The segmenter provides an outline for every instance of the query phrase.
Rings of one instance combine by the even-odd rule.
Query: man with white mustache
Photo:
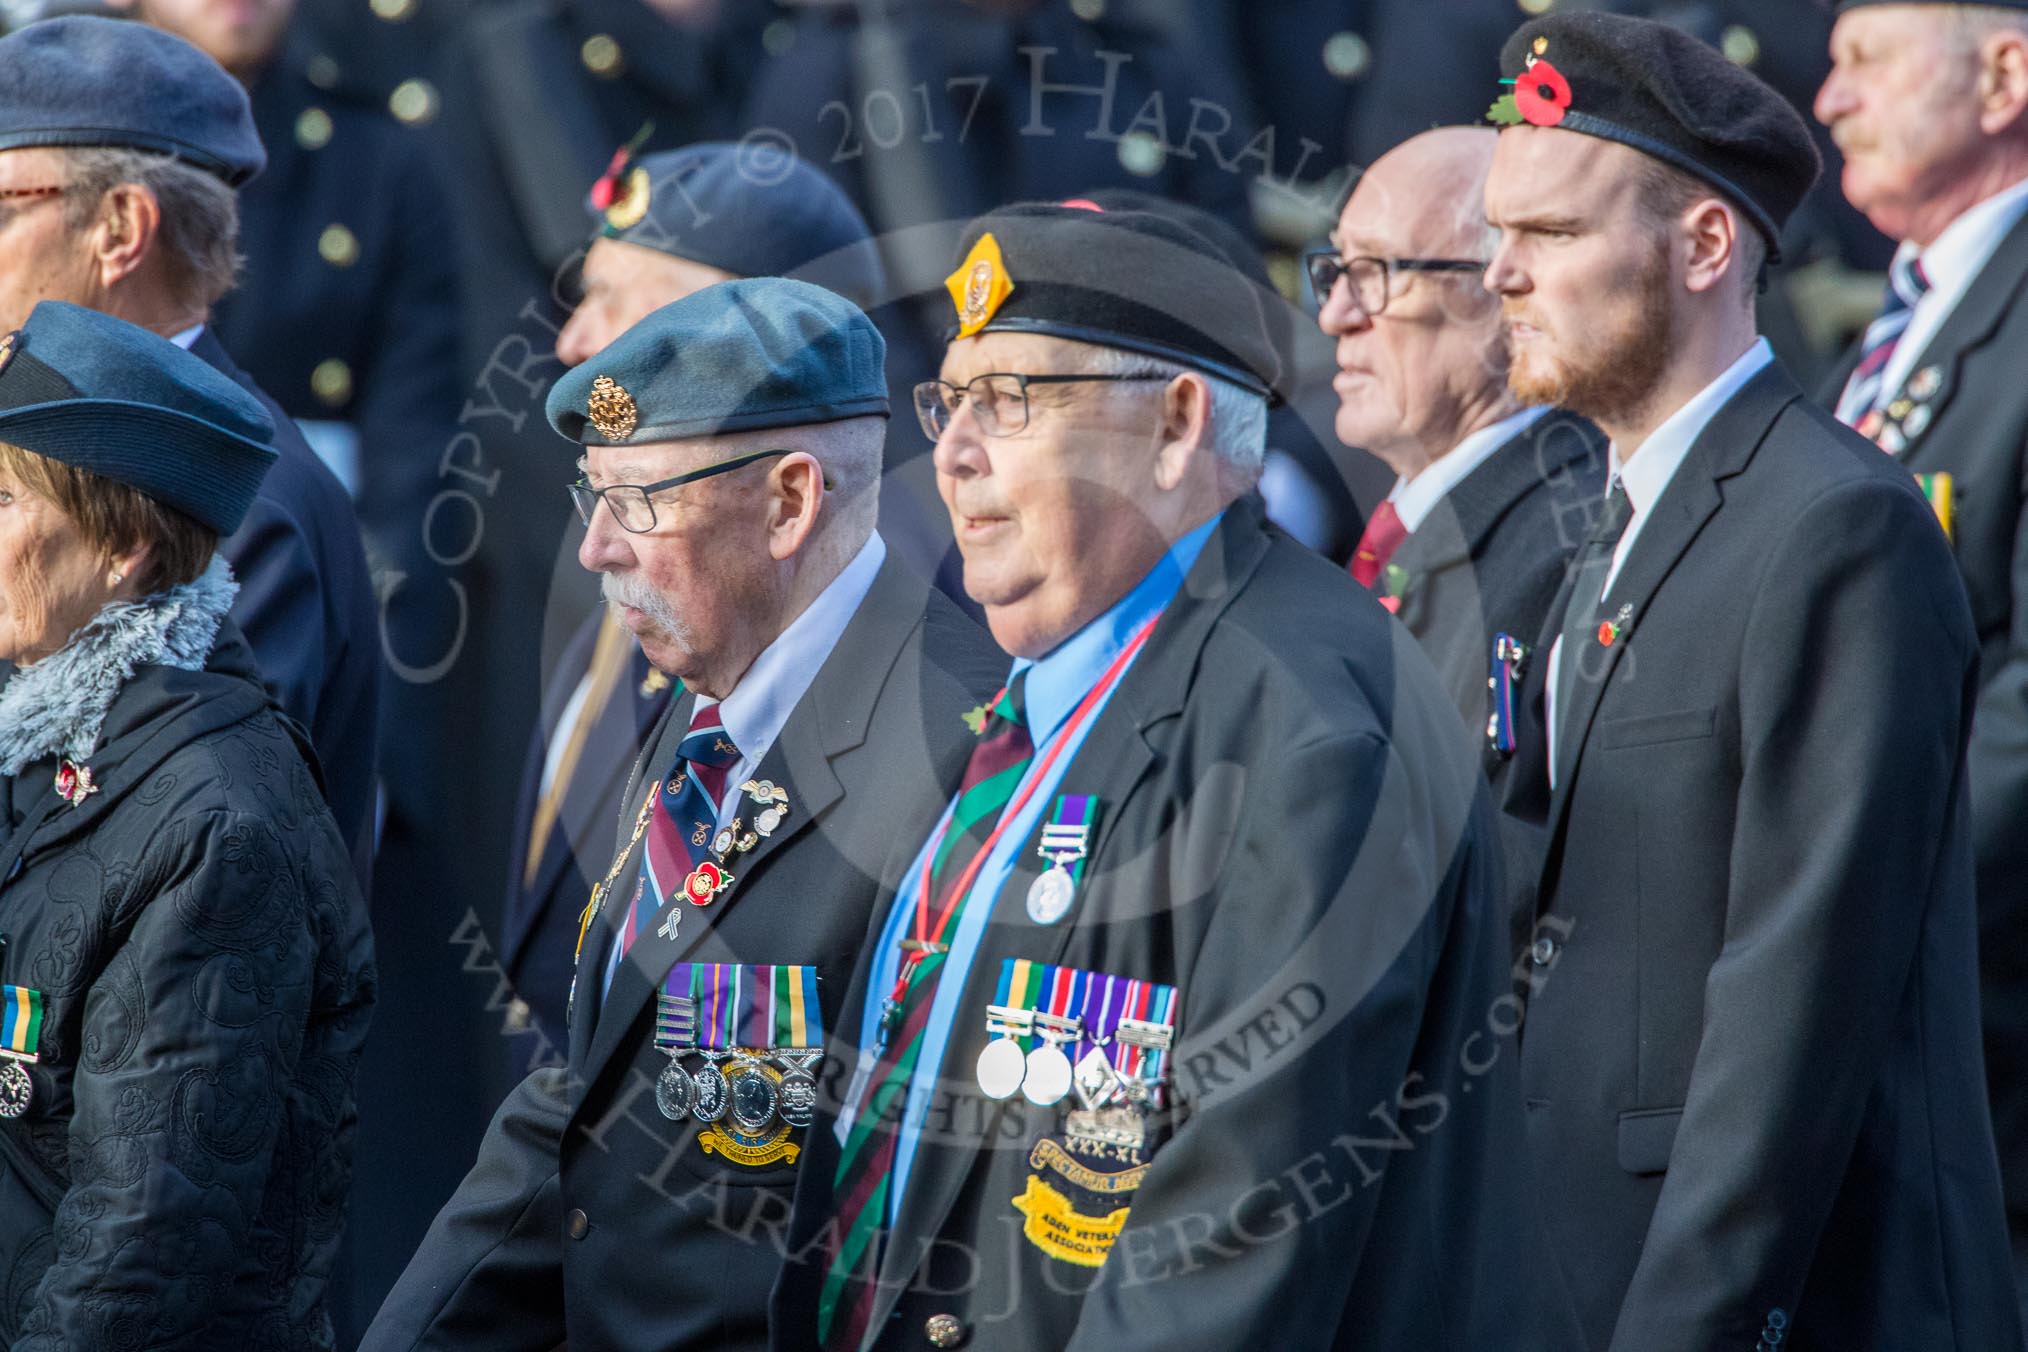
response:
[[[557,383],[547,404],[552,426],[585,449],[572,494],[588,527],[579,555],[652,665],[679,684],[627,787],[613,861],[577,922],[566,1070],[537,1070],[507,1099],[472,1172],[442,1212],[363,1343],[364,1348],[613,1349],[761,1349],[767,1345],[766,1299],[782,1260],[767,1224],[786,1216],[807,1136],[823,1051],[897,846],[931,821],[971,749],[963,714],[991,691],[1004,658],[972,621],[889,555],[875,527],[887,403],[881,335],[850,301],[806,283],[764,277],[719,283],[652,313]]]
[[[2028,390],[2020,376],[2023,345],[2028,343],[2028,4],[1845,3],[1831,37],[1832,68],[1814,107],[1844,155],[1843,192],[1888,237],[1899,242],[1881,311],[1819,397],[1919,479],[1944,518],[1970,601],[1980,649],[1981,688],[1972,724],[1970,771],[1981,936],[1980,979],[1988,1083],[2019,1284],[2028,1293],[2028,879],[2028,615]]]

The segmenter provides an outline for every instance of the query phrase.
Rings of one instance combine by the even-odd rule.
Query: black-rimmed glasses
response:
[[[937,441],[960,409],[969,405],[985,436],[1008,436],[1026,428],[1029,414],[1028,386],[1090,382],[1167,381],[1170,377],[1152,373],[1132,374],[1053,374],[1029,375],[993,371],[976,377],[961,387],[937,378],[914,386],[914,401],[920,424],[929,440]]]
[[[1432,258],[1385,258],[1361,255],[1346,260],[1333,250],[1314,250],[1305,254],[1304,263],[1317,303],[1324,306],[1341,276],[1350,280],[1353,296],[1364,313],[1370,316],[1381,313],[1391,298],[1391,272],[1479,273],[1484,271],[1488,264],[1478,260]]]
[[[567,487],[583,523],[589,526],[599,503],[603,499],[617,522],[630,533],[645,533],[653,529],[656,522],[652,495],[673,488],[725,473],[762,459],[795,453],[789,448],[776,448],[750,452],[648,485],[613,484],[598,489],[582,478]]]

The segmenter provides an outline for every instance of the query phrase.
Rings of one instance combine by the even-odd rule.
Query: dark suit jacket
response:
[[[2028,828],[2028,576],[2028,382],[2022,379],[2020,354],[2028,339],[2028,220],[2013,229],[1910,370],[1936,369],[1939,388],[1926,402],[1930,420],[1897,458],[1910,473],[1950,472],[1955,478],[1954,551],[1969,598],[1981,656],[1981,689],[1973,724],[1969,763],[1981,930],[1981,976],[1990,1097],[2016,1247],[2028,1252]],[[1854,352],[1825,387],[1822,398],[1833,405],[1858,357]]]
[[[369,880],[375,793],[374,748],[381,662],[374,596],[353,508],[338,480],[310,449],[289,417],[233,360],[208,326],[190,349],[263,402],[274,422],[276,456],[240,529],[220,543],[241,587],[231,612],[254,651],[263,678],[285,712],[309,731],[333,813],[351,851],[362,889]]]
[[[1472,732],[1483,736],[1491,709],[1488,681],[1493,640],[1500,632],[1532,644],[1560,587],[1570,555],[1584,540],[1601,505],[1606,472],[1606,440],[1586,419],[1553,410],[1495,452],[1447,493],[1418,528],[1402,541],[1389,563],[1403,573],[1397,616],[1422,644]]]
[[[567,1338],[574,1351],[764,1348],[767,1299],[780,1259],[778,1240],[799,1166],[791,1161],[748,1168],[702,1152],[697,1122],[671,1123],[656,1111],[652,1083],[668,1061],[652,1042],[656,988],[675,961],[816,964],[826,1026],[838,1017],[875,893],[899,839],[925,829],[960,774],[971,740],[961,716],[1005,676],[1005,658],[971,621],[891,558],[757,771],[789,791],[790,817],[735,868],[736,885],[701,913],[690,904],[675,942],[652,929],[633,944],[602,1006],[597,990],[619,909],[631,895],[638,851],[582,946],[566,1072],[536,1071],[501,1107],[470,1176],[443,1210],[361,1346],[366,1349],[429,1348],[548,1349]],[[625,799],[631,805],[673,761],[694,701],[675,701]],[[631,838],[631,810],[618,839]]]
[[[1549,829],[1521,1070],[1552,1245],[1578,1305],[1586,1347],[1631,1352],[1746,1347],[1780,1329],[1783,1349],[1998,1349],[2020,1344],[1979,1051],[1972,869],[1964,761],[1978,655],[1962,591],[1928,506],[1907,476],[1807,401],[1778,364],[1759,373],[1714,416],[1654,506],[1598,614],[1622,619],[1619,639],[1561,655],[1582,664],[1559,742],[1559,788],[1550,795],[1539,736],[1509,777],[1509,803]],[[1538,718],[1547,647],[1530,666],[1527,698]]]
[[[573,975],[572,954],[580,911],[609,864],[611,827],[622,806],[622,796],[648,739],[670,702],[673,681],[649,681],[653,668],[629,636],[627,660],[612,691],[587,728],[573,775],[562,785],[555,819],[539,843],[532,840],[533,820],[540,795],[543,770],[564,711],[590,668],[606,612],[602,605],[573,635],[549,680],[541,721],[529,744],[514,829],[499,954],[502,967],[546,1036],[563,1043],[566,995]],[[530,854],[538,851],[530,882]]]
[[[1103,804],[1073,911],[1052,928],[1032,924],[1022,901],[1041,864],[1030,850],[1001,890],[968,977],[901,1212],[887,1240],[868,1345],[919,1349],[928,1317],[952,1313],[971,1329],[969,1346],[995,1349],[1496,1347],[1522,1327],[1533,1245],[1520,1229],[1519,1103],[1488,1014],[1506,988],[1507,966],[1490,809],[1470,743],[1420,651],[1342,571],[1265,524],[1251,502],[1234,503],[1067,769],[1059,791],[1099,795]],[[1023,1237],[1022,1196],[1037,1138],[1059,1132],[1064,1110],[984,1099],[972,1081],[1002,960],[1011,956],[1176,985],[1181,1012],[1172,1113],[1151,1122],[1152,1162],[1104,1266],[1094,1270],[1051,1257]],[[776,1349],[812,1348],[838,1149],[831,1102],[810,1136],[775,1313]],[[833,1027],[854,1058],[871,954]]]

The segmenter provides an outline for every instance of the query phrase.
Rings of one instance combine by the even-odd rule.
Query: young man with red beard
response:
[[[1521,1070],[1550,1240],[1589,1348],[1647,1352],[1722,1347],[1987,1349],[2020,1345],[1981,1061],[1966,750],[1979,653],[1962,587],[1930,508],[1907,474],[1809,402],[1756,334],[1753,304],[1762,263],[1819,168],[1804,125],[1776,93],[1676,29],[1603,14],[1569,14],[1525,24],[1503,51],[1502,130],[1485,196],[1500,241],[1485,278],[1507,310],[1515,392],[1589,416],[1613,441],[1606,512],[1553,607],[1523,694],[1539,731],[1508,781],[1508,808],[1548,831]]]

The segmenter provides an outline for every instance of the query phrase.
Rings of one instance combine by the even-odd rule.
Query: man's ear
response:
[[[1211,391],[1207,378],[1193,371],[1172,378],[1163,390],[1160,441],[1155,463],[1155,484],[1163,492],[1171,491],[1181,484],[1199,453],[1209,453],[1209,434],[1211,411]]]
[[[1692,205],[1680,219],[1686,267],[1685,283],[1692,292],[1708,291],[1743,263],[1738,216],[1730,206],[1716,198],[1705,198]]]
[[[103,196],[87,237],[99,272],[99,284],[107,289],[139,270],[159,234],[161,219],[159,202],[150,190],[138,184],[124,183],[114,187]]]
[[[780,459],[769,473],[770,515],[768,526],[769,549],[773,558],[782,562],[797,553],[816,526],[829,487],[821,464],[808,452],[797,452]]]
[[[1997,135],[2017,127],[2028,108],[2028,34],[2010,31],[1992,35],[1981,45],[1978,87],[1981,130],[1988,135]]]

